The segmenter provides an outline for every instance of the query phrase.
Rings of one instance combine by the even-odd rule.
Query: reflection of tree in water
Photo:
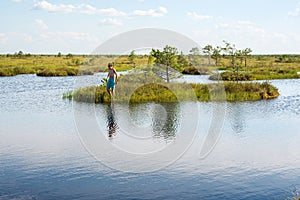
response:
[[[107,119],[108,135],[109,138],[113,138],[111,137],[115,136],[116,132],[118,128],[117,122],[116,122],[114,106],[113,104],[109,104],[106,109]]]
[[[234,132],[234,133],[238,134],[242,134],[244,131],[246,125],[245,121],[245,117],[244,115],[246,114],[244,110],[243,111],[243,106],[239,106],[241,105],[237,103],[232,103],[230,107],[229,113],[231,126]]]
[[[180,103],[143,103],[139,104],[133,103],[129,104],[130,116],[134,126],[135,124],[139,129],[142,128],[142,131],[146,131],[145,133],[141,133],[141,135],[145,135],[152,134],[152,137],[157,138],[161,138],[168,142],[169,141],[174,140],[177,130],[179,126],[180,115],[179,111],[180,111]]]
[[[178,103],[162,103],[154,110],[152,122],[153,130],[154,137],[159,138],[163,138],[167,141],[173,140],[175,138],[177,130],[179,125],[180,113],[180,104]],[[165,110],[164,115],[162,112],[161,107]]]

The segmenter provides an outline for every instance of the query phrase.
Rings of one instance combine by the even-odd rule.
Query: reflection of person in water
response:
[[[109,104],[107,107],[106,111],[107,115],[107,121],[108,133],[108,137],[111,138],[116,135],[116,132],[118,128],[118,126],[116,122],[115,115],[114,106],[113,104]]]
[[[167,141],[171,141],[176,137],[176,133],[179,125],[180,115],[179,104],[177,103],[170,103],[166,104],[159,104],[163,107],[157,110],[154,110],[153,119],[153,129],[154,137],[159,138],[163,138]],[[163,108],[166,112],[166,117],[165,121],[162,121],[162,116],[161,109]]]

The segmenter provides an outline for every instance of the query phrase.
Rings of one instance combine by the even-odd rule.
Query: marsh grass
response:
[[[225,81],[246,81],[255,80],[257,79],[253,77],[255,76],[249,73],[241,72],[240,73],[230,72],[227,71],[219,74],[214,74],[209,77],[210,80],[220,80],[218,79]]]
[[[211,84],[199,84],[179,83],[173,82],[167,83],[162,79],[153,74],[137,73],[135,74],[129,74],[121,76],[116,87],[115,95],[112,100],[115,102],[127,102],[132,103],[155,102],[161,102],[168,103],[175,102],[198,101],[248,101],[277,98],[279,95],[278,89],[266,82],[262,83],[252,82],[243,83],[227,82]],[[111,101],[111,99],[106,90],[105,84],[98,86],[91,86],[79,89],[73,92],[68,92],[63,95],[63,98],[73,99],[78,102],[97,103],[107,103]]]
[[[246,80],[261,80],[284,79],[291,79],[300,78],[300,75],[296,73],[300,71],[300,55],[251,55],[253,56],[248,56],[247,65],[241,60],[237,59],[236,62],[236,66],[239,66],[239,78],[241,81]],[[222,80],[228,81],[236,80],[237,75],[236,74],[231,66],[231,62],[230,58],[225,56],[221,58],[220,62],[217,69],[222,70],[227,70],[227,72],[221,73]],[[217,75],[212,75],[210,79],[217,80]]]
[[[0,55],[0,76],[12,76],[20,74],[36,74],[40,76],[59,76],[90,75],[94,73],[103,72],[107,70],[107,63],[114,62],[117,72],[131,70],[136,68],[140,69],[149,64],[149,57],[146,55],[137,55],[134,63],[130,62],[129,55],[75,55],[69,54],[67,55],[27,55],[23,56],[9,55]],[[246,67],[242,60],[237,59],[235,64],[239,66],[239,70],[241,74],[241,80],[264,80],[273,79],[296,78],[300,77],[296,72],[300,72],[300,55],[253,55],[248,57]],[[220,58],[218,66],[215,66],[212,62],[210,65],[201,57],[200,66],[195,67],[191,66],[186,66],[184,71],[180,73],[195,74],[209,74],[213,70],[219,69],[220,70],[234,71],[231,66],[231,61],[230,57],[225,56]],[[223,80],[233,80],[236,76],[234,72],[231,74],[225,74]]]
[[[295,79],[300,78],[299,74],[297,74],[297,71],[288,69],[285,70],[281,69],[276,69],[271,71],[263,70],[265,69],[262,69],[251,72],[240,72],[238,73],[229,71],[223,72],[219,74],[214,74],[209,77],[210,80],[220,80],[218,79],[225,81],[243,81],[260,80],[264,80],[283,79]]]
[[[89,56],[83,55],[75,55],[69,54],[60,56],[52,55],[34,55],[24,56],[4,55],[0,55],[0,76],[14,76],[20,74],[36,74],[39,76],[67,76],[86,75],[90,75],[98,72],[102,72],[106,70],[108,62],[113,62],[113,56],[101,56],[93,55]],[[122,67],[120,67],[120,71],[122,71]]]

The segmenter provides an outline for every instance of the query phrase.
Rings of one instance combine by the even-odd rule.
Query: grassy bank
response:
[[[214,69],[224,70],[228,71],[220,74],[220,78],[215,74],[209,78],[213,80],[221,79],[227,81],[234,81],[238,78],[240,81],[247,80],[261,80],[284,79],[293,79],[300,78],[300,75],[296,73],[300,71],[300,55],[252,55],[247,57],[247,64],[242,60],[236,59],[235,66],[238,66],[239,70],[237,74],[236,69],[232,69],[231,58],[229,57],[222,57],[219,61],[218,66]]]
[[[107,63],[114,61],[119,72],[120,71],[125,71],[133,68],[132,67],[128,60],[127,56],[120,56],[116,58],[114,56],[80,55],[74,55],[70,54],[66,55],[33,55],[27,54],[23,55],[11,55],[0,55],[0,76],[14,76],[20,74],[36,74],[39,76],[67,76],[86,75],[90,75],[99,72],[103,72],[107,70]],[[139,59],[139,63],[147,63],[147,59],[140,57]]]
[[[140,74],[121,76],[116,88],[116,93],[114,99],[115,102],[128,102],[132,103],[151,102],[171,102],[194,101],[249,101],[275,98],[279,96],[278,89],[266,82],[262,83],[244,83],[226,82],[223,84],[199,84],[177,83],[173,82],[167,83],[158,77],[152,75],[140,73]],[[105,84],[98,86],[92,86],[79,89],[73,92],[64,93],[64,98],[73,99],[78,102],[101,103],[111,102],[111,100],[106,90],[106,85]]]
[[[17,54],[11,55],[0,55],[0,76],[12,76],[20,74],[36,74],[40,76],[68,76],[92,74],[99,72],[103,72],[107,70],[107,63],[114,62],[117,71],[124,71],[134,69],[140,69],[150,64],[153,64],[153,59],[147,55],[136,55],[134,62],[130,59],[129,55],[114,56],[112,55],[74,55],[70,54],[64,55],[43,55]],[[299,78],[300,76],[296,73],[300,71],[300,55],[252,55],[247,57],[247,65],[245,65],[244,61],[237,59],[235,65],[239,65],[239,76],[241,80],[259,80],[282,79]],[[222,57],[218,60],[218,65],[216,66],[212,58],[209,64],[207,57],[198,55],[200,56],[196,56],[199,65],[195,66],[185,66],[183,70],[179,73],[199,75],[204,74],[211,74],[211,71],[218,69],[229,71],[221,75],[223,80],[235,80],[237,76],[231,66],[231,58],[226,56]],[[189,61],[195,60],[195,58],[185,54],[186,59]],[[218,79],[214,74],[211,79]]]

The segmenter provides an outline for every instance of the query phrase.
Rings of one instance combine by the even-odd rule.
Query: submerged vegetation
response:
[[[131,74],[121,76],[116,89],[116,93],[113,101],[118,102],[128,102],[132,103],[151,102],[171,102],[194,101],[246,101],[268,99],[276,98],[279,94],[277,88],[266,82],[262,83],[240,83],[230,82],[210,84],[194,84],[170,82],[168,83],[156,75],[149,73],[145,74],[141,73]],[[73,92],[69,92],[64,94],[63,98],[73,99],[80,102],[99,103],[106,103],[112,101],[106,90],[106,85],[103,84],[99,86],[91,86],[79,89]]]

